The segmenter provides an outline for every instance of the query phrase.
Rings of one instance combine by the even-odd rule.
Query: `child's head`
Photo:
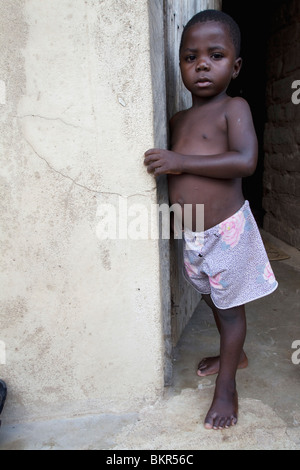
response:
[[[228,87],[232,79],[237,77],[241,68],[242,60],[239,56],[240,48],[240,30],[234,20],[228,15],[216,10],[206,10],[194,16],[187,24],[182,35],[180,53],[180,67],[182,79],[185,86],[192,94],[194,101],[202,100],[206,100],[226,93]]]
[[[180,51],[182,46],[185,33],[190,27],[200,22],[204,23],[212,21],[221,23],[227,27],[231,37],[236,53],[236,57],[239,57],[240,53],[241,41],[241,35],[239,27],[232,17],[221,11],[217,10],[204,10],[194,15],[186,25],[184,29],[182,34],[180,46]]]

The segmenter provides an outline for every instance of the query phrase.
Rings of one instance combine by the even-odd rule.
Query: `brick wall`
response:
[[[291,98],[295,91],[292,87],[293,82],[300,79],[300,0],[278,1],[273,2],[273,7],[270,11],[270,32],[268,44],[267,59],[267,122],[265,128],[264,142],[265,156],[264,189],[263,206],[266,212],[264,219],[264,229],[293,246],[300,248],[300,104],[294,104]]]

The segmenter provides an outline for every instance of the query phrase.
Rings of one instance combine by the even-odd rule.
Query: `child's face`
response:
[[[183,42],[180,54],[180,65],[182,77],[185,86],[192,94],[194,98],[210,98],[221,94],[225,92],[231,80],[237,77],[241,67],[241,58],[236,58],[235,48],[229,32],[227,26],[215,21],[198,23],[188,29],[184,35]]]

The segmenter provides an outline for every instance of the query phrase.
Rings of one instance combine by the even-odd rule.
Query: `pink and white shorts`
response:
[[[183,245],[184,277],[197,291],[203,294],[210,294],[213,302],[218,309],[226,309],[238,306],[272,293],[278,286],[260,235],[256,222],[249,206],[249,202],[245,201],[241,209],[223,222],[203,232],[194,232],[185,228],[183,239]]]

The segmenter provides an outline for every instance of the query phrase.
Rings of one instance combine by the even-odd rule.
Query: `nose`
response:
[[[200,58],[196,65],[196,69],[197,71],[204,70],[208,70],[209,68],[208,60],[207,62],[203,57],[201,60]]]

